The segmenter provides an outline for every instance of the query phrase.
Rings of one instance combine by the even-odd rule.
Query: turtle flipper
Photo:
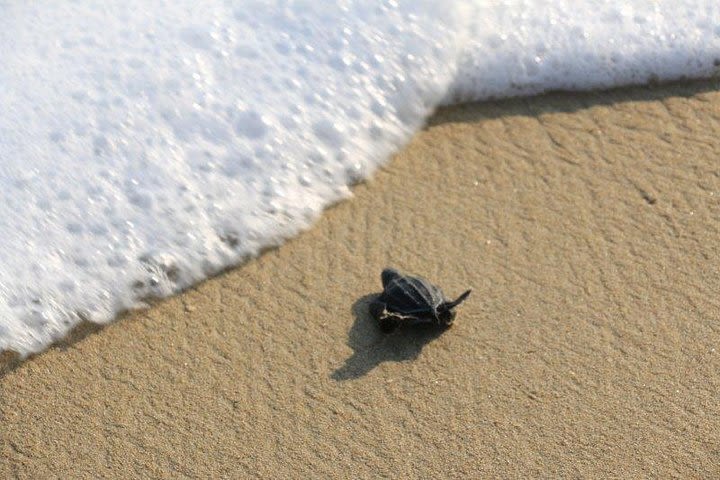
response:
[[[397,313],[388,311],[386,303],[379,299],[374,299],[369,306],[369,311],[373,318],[377,320],[381,330],[385,333],[390,333],[398,327],[401,321],[405,319],[406,317]]]
[[[455,300],[451,302],[447,302],[444,307],[448,310],[453,309],[464,301],[465,301],[472,291],[472,289],[469,289],[463,293]]]
[[[381,318],[387,314],[387,306],[386,302],[376,298],[370,302],[369,307],[369,312],[373,318],[374,318],[380,322]]]

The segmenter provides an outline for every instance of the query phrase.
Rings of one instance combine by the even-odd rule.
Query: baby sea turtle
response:
[[[469,296],[471,290],[466,291],[453,301],[448,301],[440,289],[423,278],[403,275],[395,269],[387,268],[382,271],[381,276],[383,291],[378,298],[372,301],[369,308],[371,314],[379,323],[382,330],[386,332],[391,332],[400,325],[428,324],[446,327],[451,325],[455,317],[454,309]]]

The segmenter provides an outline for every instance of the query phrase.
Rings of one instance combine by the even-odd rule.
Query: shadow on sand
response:
[[[346,360],[345,364],[331,374],[331,378],[337,381],[353,380],[362,377],[383,362],[398,362],[412,360],[418,357],[423,347],[441,335],[447,329],[434,326],[415,326],[407,328],[400,328],[389,334],[384,333],[380,330],[376,320],[371,317],[368,310],[369,303],[380,294],[365,295],[353,304],[352,310],[355,320],[348,334],[348,344],[354,351],[353,355]]]
[[[447,122],[456,123],[462,121],[473,122],[509,116],[519,116],[538,117],[543,114],[552,113],[570,113],[598,106],[608,106],[630,102],[643,102],[660,101],[672,97],[688,98],[708,92],[716,92],[720,87],[720,78],[684,80],[657,83],[650,80],[648,84],[578,92],[552,91],[542,94],[476,102],[464,102],[440,107],[428,120],[424,128],[440,125]]]

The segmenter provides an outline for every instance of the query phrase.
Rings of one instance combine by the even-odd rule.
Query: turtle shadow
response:
[[[398,362],[414,360],[418,357],[423,347],[441,335],[447,329],[435,326],[416,326],[405,328],[399,328],[393,332],[388,334],[381,331],[375,319],[370,315],[368,308],[371,301],[377,297],[379,293],[364,296],[353,303],[352,310],[355,320],[349,331],[347,344],[353,349],[354,353],[346,360],[344,364],[331,374],[331,378],[337,381],[353,380],[362,377],[383,362]]]

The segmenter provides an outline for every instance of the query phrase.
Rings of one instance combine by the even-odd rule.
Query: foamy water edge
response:
[[[57,21],[44,6],[17,7],[0,22],[0,56],[8,67],[0,76],[0,100],[8,112],[0,117],[0,153],[5,200],[0,209],[0,227],[7,241],[0,252],[0,351],[13,350],[22,356],[42,350],[83,320],[106,324],[121,311],[142,306],[142,298],[171,295],[309,228],[326,206],[349,196],[348,186],[367,177],[404,144],[438,104],[538,93],[549,90],[581,90],[714,75],[720,62],[720,8],[708,2],[642,5],[526,1],[445,5],[417,2],[407,7],[390,2],[370,7],[351,2],[319,9],[310,3],[262,2],[237,10],[220,1],[196,7],[191,2],[160,6],[109,4],[100,12],[90,3],[57,8]]]

